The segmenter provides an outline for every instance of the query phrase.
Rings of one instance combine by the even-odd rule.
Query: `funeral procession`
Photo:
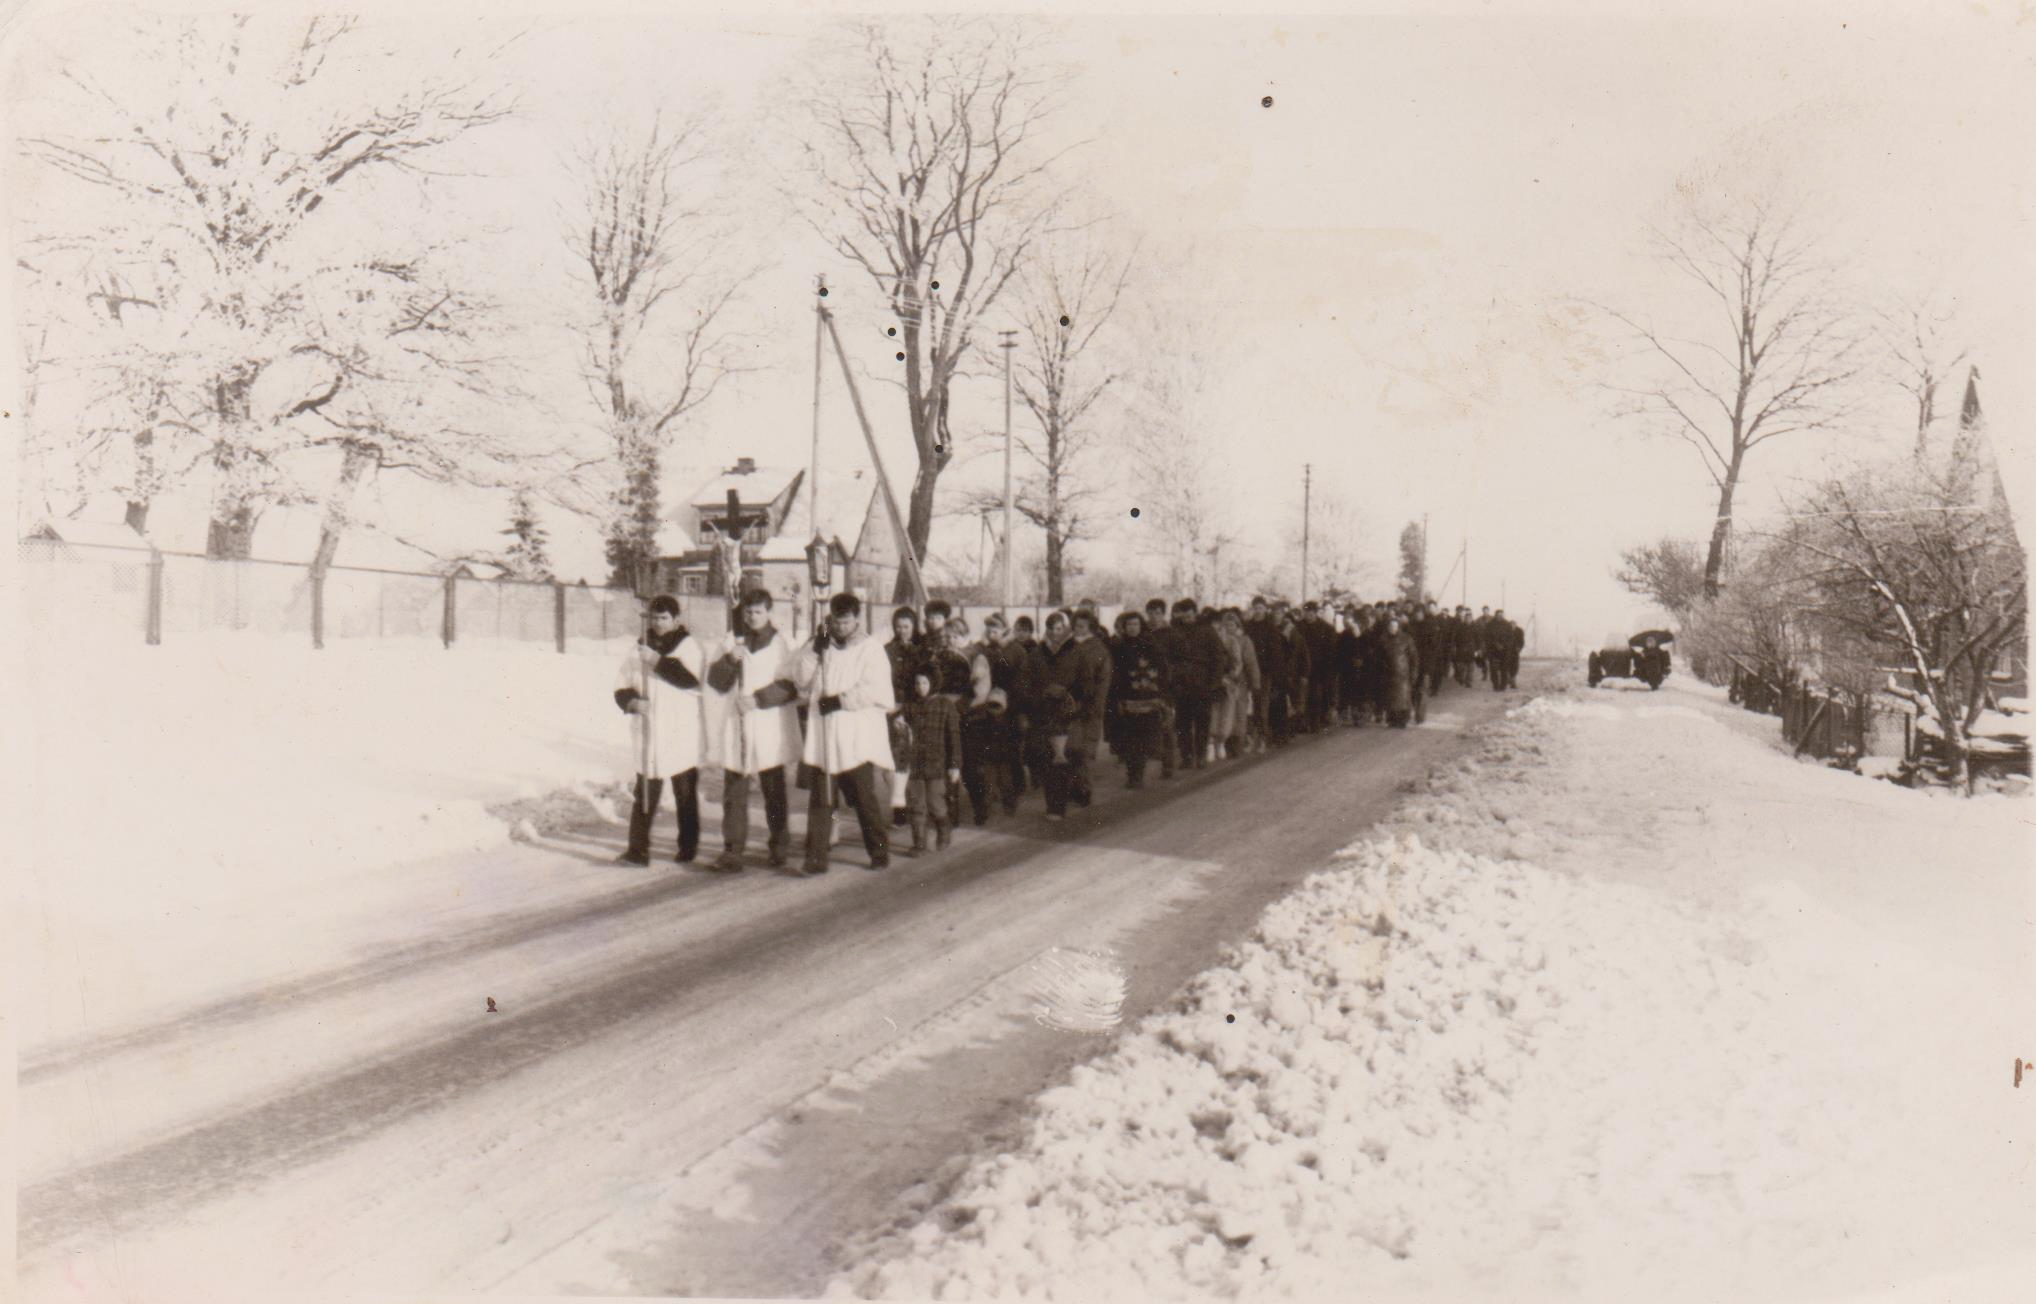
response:
[[[2024,1301],[2036,1276],[2036,945],[2025,512],[2036,493],[2036,77],[2029,5],[1783,6],[1337,5],[1269,18],[1245,8],[644,3],[326,6],[16,2],[6,17],[2,428],[12,506],[8,998],[16,1299],[48,1304],[587,1299]]]

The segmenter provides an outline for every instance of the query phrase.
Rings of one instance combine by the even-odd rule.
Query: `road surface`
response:
[[[1022,1124],[1030,1097],[1109,1045],[1108,1026],[1160,1004],[1281,895],[1387,810],[1407,783],[1465,747],[1464,731],[1523,695],[1449,689],[1418,730],[1350,729],[1126,794],[1118,769],[1099,770],[1099,803],[1054,825],[1035,811],[960,835],[952,851],[871,874],[851,845],[825,878],[709,875],[671,867],[590,871],[570,897],[511,903],[443,930],[421,914],[406,939],[138,1027],[23,1053],[20,1069],[19,1249],[29,1296],[222,1299],[259,1291],[804,1296],[824,1286],[844,1241],[893,1215],[899,1198],[945,1163]],[[476,880],[500,857],[612,858],[619,830],[600,829],[478,858]]]

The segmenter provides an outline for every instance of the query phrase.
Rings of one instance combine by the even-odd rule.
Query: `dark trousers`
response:
[[[1205,698],[1184,696],[1178,699],[1176,705],[1176,734],[1181,764],[1190,769],[1203,767],[1211,722],[1212,700]]]
[[[1158,732],[1159,736],[1156,751],[1163,778],[1171,777],[1182,764],[1182,753],[1180,741],[1178,709],[1170,703]]]
[[[889,791],[880,791],[879,774],[874,765],[865,763],[832,778],[815,770],[811,777],[805,863],[808,873],[827,868],[832,832],[831,790],[838,791],[842,800],[854,808],[866,851],[873,865],[889,862]]]
[[[1013,763],[998,757],[993,760],[965,762],[963,768],[963,784],[976,825],[984,824],[995,810],[1000,809],[1007,814],[1015,813],[1017,801],[1013,783]]]
[[[1050,746],[1041,759],[1042,785],[1048,814],[1064,815],[1071,800],[1086,806],[1093,797],[1088,769],[1090,755],[1087,743],[1079,738],[1070,737],[1064,750],[1064,760],[1053,761]]]
[[[696,856],[700,833],[700,822],[698,802],[698,771],[696,767],[671,776],[679,828],[678,862],[689,862]],[[634,858],[648,860],[651,829],[665,783],[661,778],[649,778],[646,793],[644,776],[638,775],[631,814],[627,853]]]
[[[950,808],[948,787],[944,775],[914,776],[907,783],[907,805],[914,849],[924,849],[929,823],[944,847],[955,822]]]
[[[757,777],[763,794],[768,832],[768,849],[773,862],[781,861],[790,843],[787,783],[784,766],[765,769]],[[723,840],[726,854],[739,855],[747,847],[749,824],[749,775],[728,770],[724,776],[723,819]]]
[[[1006,720],[971,714],[962,721],[963,762],[962,767],[963,784],[976,824],[984,824],[998,805],[1008,814],[1015,812],[1017,800],[1016,772],[1018,768],[1012,733]],[[961,812],[957,808],[955,818],[958,824]]]
[[[1125,713],[1119,724],[1117,754],[1125,765],[1129,786],[1138,787],[1143,784],[1146,767],[1150,759],[1163,748],[1162,738],[1163,724],[1159,712]]]

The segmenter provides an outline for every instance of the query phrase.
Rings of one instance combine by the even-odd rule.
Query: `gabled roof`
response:
[[[849,556],[856,556],[860,547],[889,542],[874,533],[865,541],[865,522],[882,522],[882,534],[895,534],[889,529],[887,513],[881,501],[877,478],[872,470],[866,467],[834,472],[823,471],[820,480],[818,533],[837,543]],[[808,485],[803,479],[787,513],[783,533],[806,543],[814,531],[808,520]],[[893,542],[881,549],[894,564],[898,550]]]
[[[728,493],[732,490],[737,493],[739,502],[746,507],[761,507],[776,501],[802,473],[801,468],[757,467],[753,471],[726,470],[712,478],[693,492],[687,500],[691,507],[709,510],[725,506]]]

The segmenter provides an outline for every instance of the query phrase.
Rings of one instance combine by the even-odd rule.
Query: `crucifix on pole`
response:
[[[744,512],[738,492],[731,487],[727,492],[725,513],[721,519],[707,521],[718,533],[714,554],[718,562],[723,595],[733,607],[740,599],[742,574],[741,541],[746,531],[753,526],[768,521],[767,509]]]

